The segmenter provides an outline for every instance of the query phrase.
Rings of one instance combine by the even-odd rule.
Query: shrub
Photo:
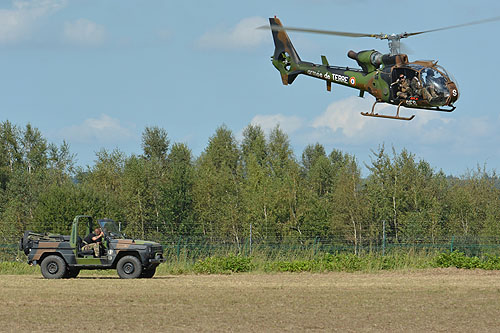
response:
[[[324,266],[327,271],[345,271],[350,272],[357,271],[361,269],[361,258],[353,254],[339,254],[337,255],[327,255],[322,259],[326,262]]]
[[[309,260],[297,260],[295,261],[282,261],[266,263],[264,270],[267,272],[298,272],[313,271],[313,261]]]
[[[435,267],[452,267],[468,269],[482,269],[491,270],[500,269],[500,257],[496,256],[487,255],[482,259],[476,256],[470,257],[461,252],[456,251],[452,252],[442,253],[435,258]]]

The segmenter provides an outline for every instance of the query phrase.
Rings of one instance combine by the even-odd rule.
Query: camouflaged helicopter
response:
[[[400,107],[446,112],[451,112],[455,110],[454,104],[458,99],[460,94],[456,82],[450,74],[435,61],[417,61],[409,62],[407,55],[400,52],[400,40],[415,35],[500,20],[500,17],[418,32],[397,34],[371,34],[284,27],[278,18],[269,18],[270,27],[265,26],[259,28],[272,30],[275,47],[272,63],[280,73],[284,85],[292,84],[296,77],[301,74],[325,80],[327,91],[331,91],[331,84],[335,83],[357,89],[361,98],[366,91],[376,98],[370,112],[360,112],[364,116],[377,117],[402,120],[412,120],[415,116],[406,117],[400,116]],[[382,54],[375,50],[349,51],[347,56],[357,62],[361,69],[354,69],[347,67],[331,66],[325,56],[321,56],[322,64],[318,64],[302,61],[299,56],[285,31],[294,31],[350,37],[370,37],[388,41],[391,54]],[[375,107],[377,103],[385,103],[397,105],[396,116],[375,113]]]

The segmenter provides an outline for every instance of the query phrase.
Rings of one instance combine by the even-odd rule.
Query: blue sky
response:
[[[362,117],[358,112],[370,110],[374,98],[366,94],[364,99],[358,98],[356,90],[334,85],[331,93],[326,91],[324,81],[299,76],[292,86],[283,86],[279,75],[270,62],[273,46],[270,32],[254,28],[267,23],[267,18],[277,15],[285,25],[367,33],[394,33],[418,31],[483,19],[500,15],[500,3],[496,1],[410,1],[406,0],[352,1],[344,0],[226,1],[40,0],[18,1],[2,0],[0,6],[0,118],[22,126],[29,122],[40,129],[49,142],[60,143],[66,139],[81,166],[93,165],[96,150],[117,148],[128,154],[140,153],[141,133],[147,125],[165,127],[172,142],[185,142],[198,157],[219,125],[226,124],[240,139],[242,130],[250,123],[257,124],[268,130],[279,124],[288,134],[298,158],[307,144],[319,142],[330,152],[334,148],[355,154],[361,163],[370,161],[371,151],[384,143],[386,147],[405,148],[449,174],[460,175],[479,164],[495,170],[500,164],[500,115],[497,67],[499,46],[500,21],[413,37],[404,41],[410,48],[409,60],[433,59],[453,74],[458,82],[461,96],[453,113],[416,112],[415,120],[407,122]],[[387,42],[361,38],[357,39],[289,33],[301,59],[319,63],[324,53],[332,64],[353,67],[357,64],[346,56],[348,50],[376,49],[388,53]],[[392,106],[383,111],[396,112]],[[412,110],[401,111],[409,115]]]

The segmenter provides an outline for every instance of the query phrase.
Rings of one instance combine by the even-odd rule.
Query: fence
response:
[[[487,254],[500,255],[500,237],[477,237],[452,236],[431,241],[427,239],[415,239],[411,241],[401,242],[391,238],[373,239],[364,239],[360,245],[344,239],[323,239],[319,238],[275,240],[250,238],[241,240],[238,244],[233,241],[221,239],[217,240],[210,240],[199,238],[187,238],[180,237],[176,239],[161,241],[166,257],[172,260],[182,260],[193,261],[211,256],[234,254],[249,256],[258,256],[268,260],[283,259],[299,259],[310,258],[327,253],[354,253],[359,255],[370,254],[378,254],[383,255],[395,252],[422,253],[432,253],[450,251],[460,251],[469,256],[481,256]],[[8,243],[0,244],[0,261],[26,260],[24,254],[20,252],[18,243]]]

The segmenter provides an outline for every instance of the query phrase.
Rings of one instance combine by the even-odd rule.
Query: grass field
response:
[[[114,275],[82,274],[78,279],[60,280],[46,280],[37,275],[0,275],[0,331],[87,331],[112,330],[135,331],[326,331],[457,331],[498,331],[498,316],[500,309],[500,271],[444,269],[425,270],[370,273],[328,273],[320,274],[302,273],[210,275],[191,275],[157,276],[152,279],[120,280]]]

